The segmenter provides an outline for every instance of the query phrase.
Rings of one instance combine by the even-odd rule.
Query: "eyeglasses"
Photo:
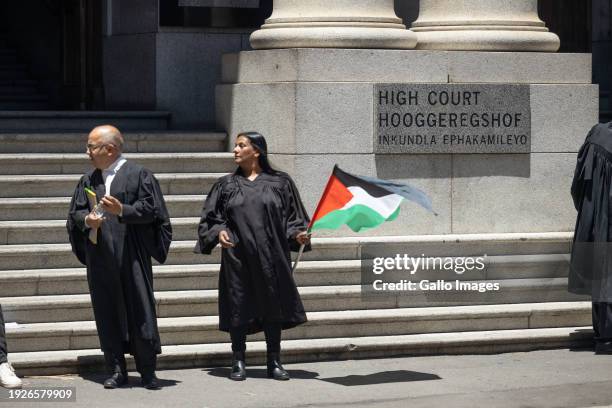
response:
[[[106,143],[107,144],[96,144],[98,145],[92,144],[87,144],[86,147],[88,151],[92,152],[102,147],[109,146],[114,146],[114,145]]]

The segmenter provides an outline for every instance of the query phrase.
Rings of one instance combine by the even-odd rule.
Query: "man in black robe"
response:
[[[569,291],[577,294],[590,295],[592,300],[592,316],[596,354],[612,354],[612,203],[611,193],[612,189],[612,123],[596,125],[589,133],[578,154],[578,159],[571,190],[575,206],[578,212],[572,250],[569,279]]]
[[[165,262],[171,240],[171,227],[163,196],[158,183],[150,170],[126,160],[122,155],[123,139],[120,131],[111,126],[99,126],[92,130],[87,140],[87,152],[95,168],[82,177],[76,188],[71,202],[67,225],[73,251],[80,261],[87,266],[87,276],[95,319],[102,351],[113,375],[104,382],[105,388],[116,388],[126,384],[128,379],[124,354],[129,353],[133,355],[144,386],[150,389],[159,387],[155,373],[157,354],[161,353],[161,345],[158,331],[154,295],[151,256],[161,263]],[[94,210],[84,188],[95,192],[103,211],[101,215]]]

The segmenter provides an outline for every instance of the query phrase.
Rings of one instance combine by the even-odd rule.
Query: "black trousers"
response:
[[[3,363],[7,362],[7,350],[6,339],[5,328],[4,319],[3,317],[1,305],[0,306],[0,364]]]
[[[267,351],[270,352],[280,352],[281,334],[282,329],[280,323],[264,323],[263,325],[265,334]],[[241,327],[231,328],[230,333],[232,344],[232,351],[236,352],[245,351],[246,349],[247,326],[239,326]]]
[[[594,334],[594,340],[597,342],[607,342],[612,341],[612,303],[602,302],[592,302],[592,318]]]
[[[133,336],[131,340],[130,347],[134,356],[136,368],[141,375],[153,373],[156,369],[156,362],[157,356],[155,348],[150,344],[137,336]],[[124,354],[120,353],[115,353],[106,351],[105,356],[106,364],[112,372],[126,372],[126,363]]]

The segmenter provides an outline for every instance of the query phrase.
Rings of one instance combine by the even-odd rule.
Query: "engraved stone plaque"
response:
[[[498,84],[375,84],[374,89],[374,153],[379,154],[411,153],[416,154],[440,153],[530,153],[531,145],[530,85]]]

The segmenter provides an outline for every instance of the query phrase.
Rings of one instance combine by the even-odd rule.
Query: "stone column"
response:
[[[296,48],[365,48],[388,49],[413,49],[416,44],[416,36],[402,22],[394,12],[394,0],[274,0],[272,14],[261,28],[251,35],[250,41],[253,49]]]
[[[412,30],[417,34],[418,42],[417,49],[492,51],[533,51],[554,52],[559,49],[560,43],[558,36],[550,32],[538,15],[537,0],[420,0],[419,18],[412,25]]]

